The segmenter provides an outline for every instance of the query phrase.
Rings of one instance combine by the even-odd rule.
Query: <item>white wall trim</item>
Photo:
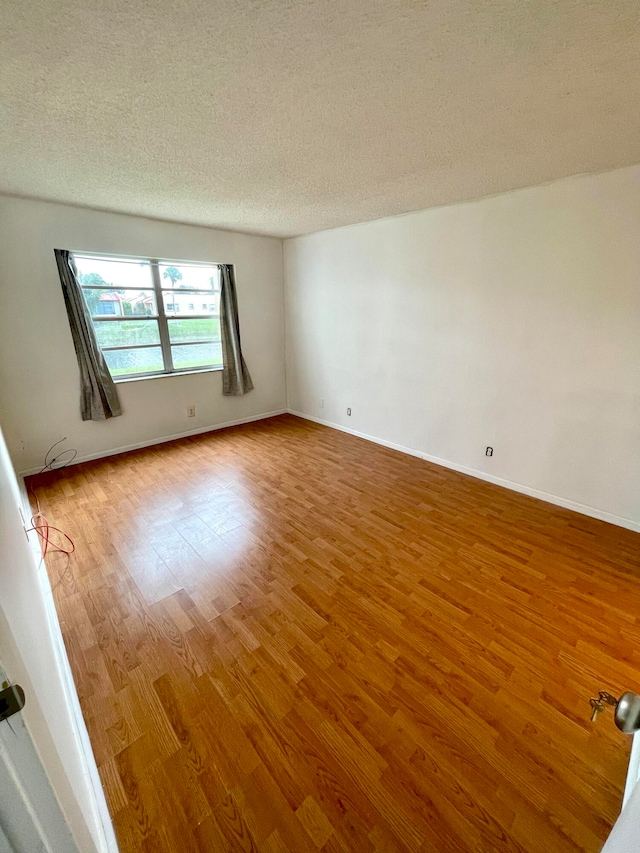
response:
[[[289,408],[290,414],[372,442],[409,455],[417,457],[441,466],[546,502],[560,507],[640,533],[640,522],[620,516],[558,496],[554,495],[471,468],[401,445],[325,420]]]
[[[70,465],[74,465],[126,452],[172,441],[192,436],[274,417],[289,412],[285,408],[273,411],[217,424],[205,426],[182,432],[159,437],[94,453],[76,457]],[[38,473],[42,470],[42,465],[21,472],[18,476],[23,478]]]
[[[72,464],[77,464],[196,435],[270,418],[287,413],[372,442],[441,466],[546,502],[600,520],[640,533],[640,522],[620,516],[521,484],[505,479],[398,444],[292,409],[281,409],[269,412],[152,439],[91,454],[76,457]],[[26,477],[38,473],[42,467],[37,467],[21,472],[19,477]]]

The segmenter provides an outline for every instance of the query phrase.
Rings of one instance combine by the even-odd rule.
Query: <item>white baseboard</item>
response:
[[[521,484],[489,474],[479,470],[465,466],[392,442],[296,410],[283,408],[278,410],[173,434],[76,457],[72,464],[78,464],[187,437],[270,418],[287,413],[413,456],[476,478],[544,501],[563,508],[640,533],[640,522],[620,516]],[[19,477],[25,477],[40,472],[41,466],[20,472]]]
[[[605,511],[511,481],[491,475],[477,469],[471,468],[401,445],[319,418],[289,408],[290,414],[358,437],[403,453],[417,457],[441,466],[546,502],[563,508],[640,533],[640,521],[636,521],[609,513]]]
[[[158,437],[128,445],[100,451],[94,453],[76,457],[70,465],[74,465],[126,452],[172,441],[192,436],[265,419],[287,413],[288,409],[281,409],[274,411],[255,415],[218,424],[201,427],[179,433]],[[38,473],[42,470],[42,465],[21,472],[18,476],[22,478]]]

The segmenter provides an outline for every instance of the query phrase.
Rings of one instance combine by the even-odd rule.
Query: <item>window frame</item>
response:
[[[184,374],[221,371],[223,366],[222,362],[197,366],[175,367],[171,346],[195,346],[204,344],[221,343],[221,330],[220,337],[193,341],[171,342],[169,327],[169,320],[217,319],[220,331],[220,312],[215,314],[209,313],[178,314],[165,311],[163,293],[180,294],[206,295],[210,298],[212,294],[220,297],[220,291],[181,287],[177,288],[167,287],[163,288],[160,270],[160,265],[191,266],[215,268],[220,276],[221,264],[183,261],[169,259],[138,256],[105,255],[78,251],[71,251],[72,259],[134,262],[147,262],[150,268],[152,284],[148,287],[112,285],[108,288],[98,285],[85,285],[79,282],[84,298],[84,290],[111,291],[153,291],[156,302],[156,313],[140,315],[90,315],[94,331],[98,331],[95,324],[105,322],[127,322],[156,321],[160,341],[154,343],[107,346],[100,346],[101,351],[105,352],[138,349],[161,348],[164,369],[159,371],[144,371],[112,375],[114,383]],[[170,304],[177,305],[173,300]]]

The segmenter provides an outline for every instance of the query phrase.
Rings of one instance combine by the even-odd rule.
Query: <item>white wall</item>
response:
[[[601,175],[569,179],[476,202],[447,207],[296,238],[285,242],[285,287],[288,397],[291,409],[532,490],[582,505],[640,530],[640,166]],[[483,455],[488,444],[495,448],[492,459]]]
[[[0,197],[0,418],[15,467],[19,472],[39,466],[48,447],[65,435],[81,458],[196,429],[281,410],[285,405],[284,342],[282,279],[282,240],[113,214],[36,201]],[[104,422],[83,422],[80,415],[78,369],[53,252],[54,248],[235,264],[243,349],[256,389],[241,398],[222,397],[221,372],[162,377],[118,385],[124,416]],[[196,404],[196,418],[187,418],[186,406]]]

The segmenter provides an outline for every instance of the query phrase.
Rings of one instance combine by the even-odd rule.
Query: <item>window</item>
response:
[[[84,296],[91,314],[96,336],[114,380],[197,370],[222,369],[219,315],[220,271],[217,265],[175,263],[154,259],[102,257],[76,254],[74,258]],[[206,298],[201,311],[195,311],[195,303]]]

